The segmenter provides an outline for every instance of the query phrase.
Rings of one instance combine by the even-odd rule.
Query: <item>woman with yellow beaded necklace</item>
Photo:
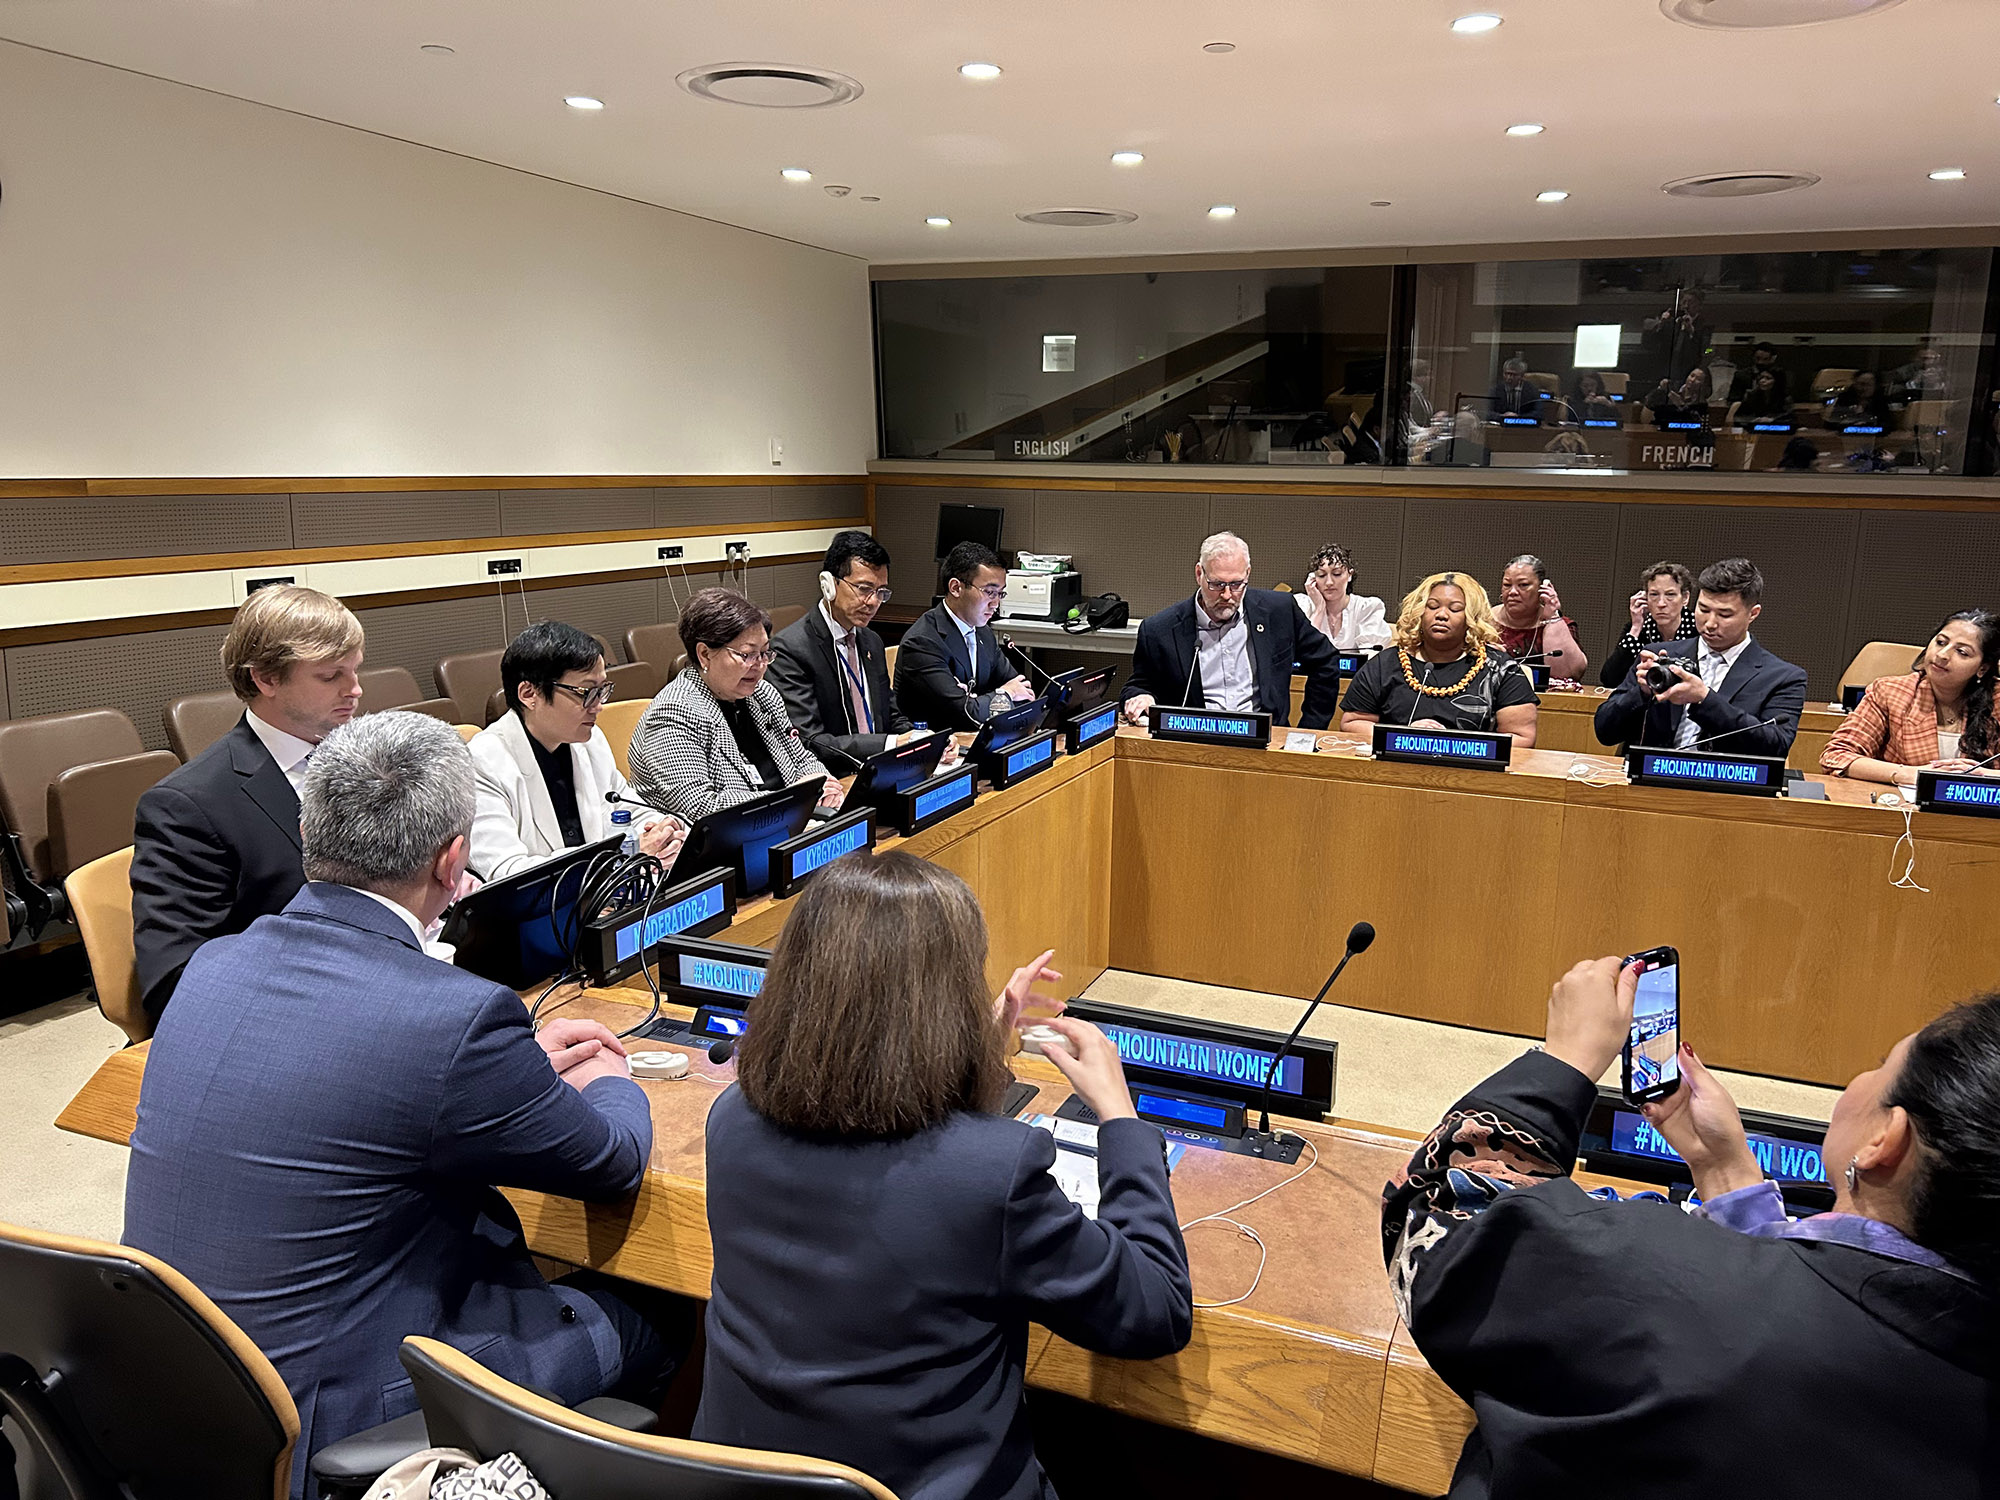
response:
[[[1539,699],[1519,665],[1495,650],[1500,635],[1484,588],[1469,573],[1445,572],[1431,575],[1403,599],[1390,647],[1362,665],[1347,690],[1340,727],[1344,732],[1366,734],[1376,721],[1443,730],[1471,730],[1511,734],[1517,749],[1532,748],[1535,742]]]

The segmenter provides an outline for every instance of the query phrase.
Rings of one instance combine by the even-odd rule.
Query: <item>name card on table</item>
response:
[[[1149,711],[1150,733],[1156,739],[1268,748],[1272,716],[1266,713],[1228,713],[1203,709],[1177,708],[1156,705]]]
[[[1114,736],[1117,729],[1120,705],[1111,703],[1072,718],[1066,724],[1064,730],[1066,752],[1072,755]]]
[[[937,823],[971,805],[975,799],[978,765],[968,762],[932,777],[891,798],[888,817],[899,832],[907,835]]]
[[[1930,812],[1989,817],[2000,817],[2000,777],[1973,774],[1918,771],[1916,801],[1920,809]]]
[[[1785,788],[1785,764],[1782,758],[1633,747],[1627,753],[1628,777],[1632,784],[1730,792],[1753,795],[1776,795]]]
[[[658,946],[672,936],[700,937],[728,926],[736,910],[734,871],[720,866],[650,898],[588,923],[581,959],[592,984],[610,985],[658,958]]]
[[[1015,743],[981,761],[981,769],[995,788],[1006,787],[1049,768],[1053,763],[1057,742],[1057,733],[1053,730],[1044,730]]]
[[[859,849],[872,848],[875,841],[874,808],[863,807],[811,828],[797,837],[772,846],[770,853],[773,893],[780,897],[788,896],[800,888],[817,871],[841,856]]]
[[[1377,723],[1373,727],[1373,756],[1379,760],[1506,771],[1511,757],[1512,735],[1498,733],[1431,730]]]

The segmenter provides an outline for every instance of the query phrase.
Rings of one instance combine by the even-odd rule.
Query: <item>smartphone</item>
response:
[[[1680,1043],[1678,971],[1678,953],[1673,947],[1659,947],[1629,956],[1626,963],[1640,965],[1631,1029],[1622,1052],[1623,1097],[1632,1104],[1656,1101],[1672,1094],[1680,1085],[1678,1054]]]

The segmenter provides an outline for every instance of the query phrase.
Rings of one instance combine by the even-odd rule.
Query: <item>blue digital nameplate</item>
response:
[[[583,963],[592,984],[608,985],[637,971],[642,963],[654,960],[659,943],[676,936],[700,937],[729,925],[736,909],[734,872],[725,868],[712,870],[659,894],[643,909],[636,906],[590,925],[591,938],[583,946]]]
[[[1547,689],[1550,679],[1550,670],[1545,663],[1533,662],[1523,662],[1520,668],[1529,679],[1532,686],[1538,691]]]
[[[692,1034],[699,1037],[726,1038],[742,1038],[748,1031],[747,1015],[741,1010],[718,1006],[703,1006],[698,1009],[689,1029]]]
[[[1587,428],[1617,428],[1622,425],[1617,419],[1591,418],[1586,418],[1582,425]]]
[[[1795,429],[1794,424],[1785,422],[1758,422],[1752,424],[1750,430],[1755,433],[1792,433]]]
[[[1209,1039],[1099,1021],[1100,1028],[1115,1045],[1125,1065],[1180,1077],[1262,1089],[1276,1049],[1265,1050]],[[1305,1061],[1298,1053],[1287,1053],[1272,1085],[1273,1092],[1298,1096],[1304,1089]]]
[[[1168,1126],[1232,1136],[1242,1135],[1244,1110],[1241,1105],[1181,1097],[1139,1089],[1133,1092],[1134,1108],[1141,1118]]]
[[[1120,709],[1117,703],[1105,705],[1069,720],[1064,729],[1066,753],[1075,754],[1114,736],[1117,728]]]
[[[1501,425],[1522,426],[1540,426],[1537,418],[1515,415],[1504,415],[1501,419]]]
[[[1844,426],[1841,430],[1844,435],[1879,435],[1885,431],[1884,425],[1876,424],[1855,424]]]
[[[1920,771],[1917,778],[1916,799],[1920,809],[1930,812],[1989,817],[2000,817],[2000,777]]]
[[[1043,730],[981,761],[981,769],[995,788],[1006,787],[1049,768],[1054,762],[1058,734],[1053,730]]]
[[[971,805],[975,798],[978,770],[977,765],[966,763],[933,777],[896,796],[892,804],[891,817],[899,832],[907,835],[934,824]]]
[[[1768,1176],[1783,1182],[1821,1184],[1827,1181],[1820,1147],[1812,1143],[1753,1131],[1745,1133],[1752,1153]],[[1616,1110],[1611,1114],[1610,1147],[1615,1152],[1665,1161],[1681,1162],[1680,1156],[1644,1117],[1630,1110]]]
[[[1264,713],[1230,713],[1201,709],[1167,707],[1156,705],[1149,712],[1150,733],[1156,739],[1232,745],[1254,748],[1270,748],[1271,715]]]
[[[1841,692],[1841,704],[1843,711],[1851,713],[1857,708],[1867,692],[1867,684],[1843,684]]]
[[[1784,787],[1784,761],[1778,758],[1632,747],[1628,752],[1627,773],[1632,784],[1730,792],[1752,795],[1777,795]]]
[[[1338,669],[1343,677],[1352,677],[1359,669],[1364,658],[1359,653],[1339,652],[1336,658]]]
[[[1373,756],[1379,760],[1506,771],[1511,757],[1512,735],[1494,733],[1418,729],[1377,723],[1373,731]]]
[[[773,893],[779,897],[789,896],[803,885],[809,877],[834,860],[855,850],[872,848],[875,842],[874,809],[870,807],[847,813],[811,828],[796,838],[771,846],[770,863]]]
[[[766,973],[764,966],[698,953],[681,952],[672,982],[686,989],[729,995],[745,999],[753,998],[761,992]]]

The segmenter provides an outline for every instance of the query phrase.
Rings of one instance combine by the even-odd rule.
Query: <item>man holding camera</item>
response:
[[[1695,618],[1698,640],[1670,642],[1640,653],[1633,670],[1595,714],[1595,732],[1601,744],[1633,744],[1785,758],[1795,738],[1808,684],[1805,671],[1762,648],[1750,635],[1750,625],[1761,613],[1762,574],[1748,559],[1733,558],[1714,563],[1699,575]]]

